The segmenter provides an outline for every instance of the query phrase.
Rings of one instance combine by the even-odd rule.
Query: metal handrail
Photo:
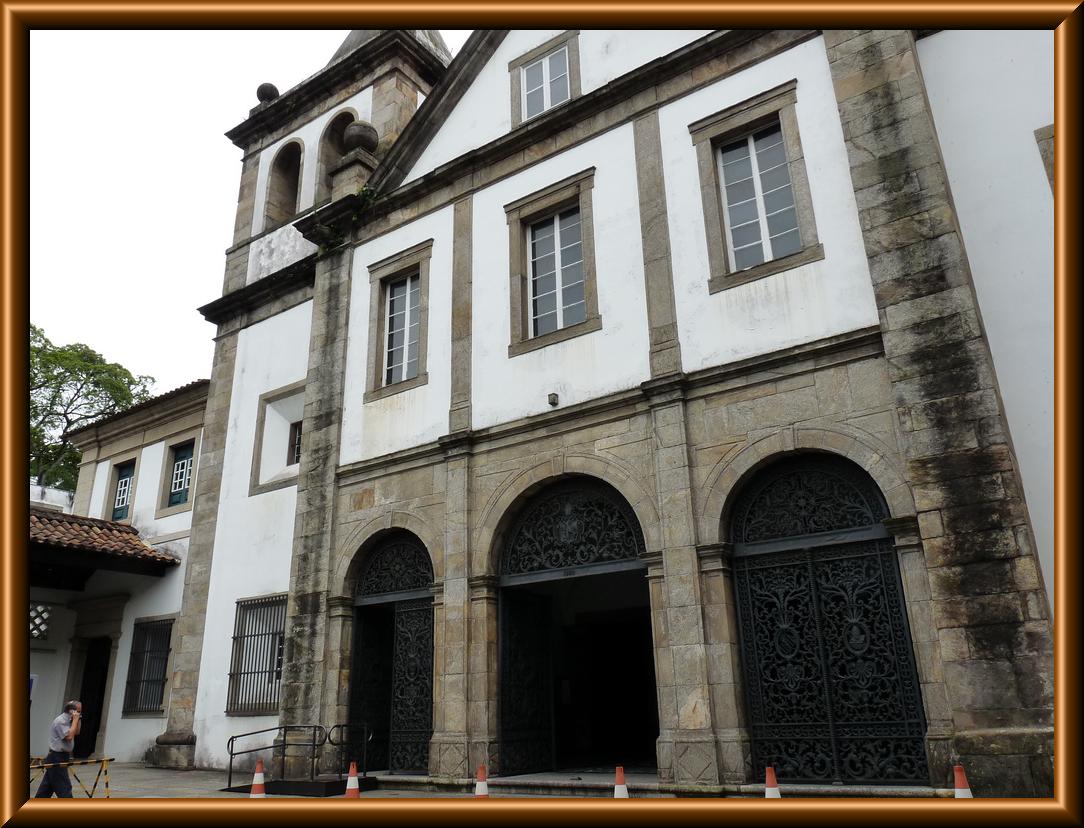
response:
[[[227,749],[230,757],[229,762],[227,787],[232,787],[232,768],[234,756],[247,754],[275,748],[275,740],[270,744],[242,750],[234,750],[234,744],[236,740],[266,733],[276,733],[276,739],[280,739],[282,767],[285,775],[287,747],[307,746],[310,750],[310,781],[314,780],[317,760],[317,749],[328,741],[328,732],[323,726],[312,724],[303,725],[284,725],[231,736],[227,743]],[[311,741],[299,742],[288,742],[289,731],[310,731]]]
[[[362,734],[362,750],[360,776],[365,778],[367,769],[367,747],[374,734],[369,730],[367,722],[358,724],[338,723],[327,730],[327,743],[338,747],[338,776],[342,779],[345,762],[343,750],[351,741],[349,737],[351,728],[361,728]],[[337,735],[340,741],[335,741]],[[344,739],[342,734],[346,734]]]

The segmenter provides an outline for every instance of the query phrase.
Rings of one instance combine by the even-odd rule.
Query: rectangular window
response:
[[[116,521],[128,519],[129,509],[132,493],[132,487],[135,469],[135,461],[133,460],[121,464],[115,467],[116,483],[112,515],[112,520]]]
[[[389,283],[387,287],[385,369],[385,386],[415,378],[418,374],[420,279],[417,274]]]
[[[724,206],[724,219],[729,241],[730,264],[734,271],[740,271],[762,263],[798,252],[802,247],[780,123],[776,123],[720,148],[719,158]]]
[[[539,336],[582,322],[587,318],[580,214],[579,207],[573,207],[529,226],[531,335]]]
[[[707,290],[712,293],[824,259],[823,246],[819,243],[796,114],[797,81],[793,80],[689,125],[689,130],[697,155],[710,274]]]
[[[194,440],[171,448],[172,464],[169,493],[167,501],[168,506],[175,506],[188,502],[194,459]]]
[[[300,463],[301,450],[302,420],[291,423],[290,427],[287,456],[287,465],[294,465]]]
[[[283,665],[286,595],[237,601],[226,711],[227,715],[244,715],[273,714],[277,712]]]
[[[123,706],[123,713],[137,713],[160,712],[162,708],[166,683],[173,619],[135,623],[133,630],[133,640]]]
[[[523,108],[525,121],[569,99],[570,95],[569,81],[568,48],[563,46],[554,52],[522,68]]]

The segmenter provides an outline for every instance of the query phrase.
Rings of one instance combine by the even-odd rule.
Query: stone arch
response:
[[[724,523],[727,511],[744,482],[763,465],[786,454],[798,451],[819,451],[845,457],[864,469],[876,483],[885,499],[892,517],[912,516],[916,513],[913,497],[894,451],[871,436],[856,429],[818,426],[785,428],[750,442],[730,457],[722,460],[713,468],[706,481],[703,505],[699,513],[699,536],[703,544],[726,542]]]
[[[415,536],[429,554],[435,583],[441,583],[443,576],[443,544],[437,532],[424,520],[408,512],[389,511],[353,529],[339,545],[330,586],[331,595],[344,598],[353,597],[357,579],[369,552],[386,537],[397,531],[404,531]]]
[[[284,224],[298,213],[301,187],[304,147],[301,139],[291,139],[281,146],[276,153],[269,169],[266,190],[264,214],[264,230]]]
[[[473,574],[497,574],[500,565],[499,556],[502,537],[513,521],[520,505],[535,493],[549,484],[566,477],[577,475],[595,478],[613,487],[627,502],[634,512],[643,534],[646,552],[661,551],[660,521],[653,497],[637,481],[631,471],[615,461],[592,455],[562,455],[535,465],[508,480],[494,492],[480,512],[479,525],[475,535]]]
[[[344,155],[345,149],[343,134],[348,125],[359,119],[358,113],[352,107],[345,107],[329,119],[321,135],[318,146],[316,193],[316,204],[323,204],[330,200],[332,192],[330,170]]]

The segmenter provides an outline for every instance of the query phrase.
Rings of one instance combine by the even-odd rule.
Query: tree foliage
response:
[[[68,433],[95,420],[114,414],[149,398],[154,379],[148,376],[135,376],[120,364],[107,362],[104,357],[86,345],[78,343],[62,346],[54,345],[37,326],[31,325],[29,380],[30,475],[37,478],[39,484],[74,490],[80,454],[67,439]]]

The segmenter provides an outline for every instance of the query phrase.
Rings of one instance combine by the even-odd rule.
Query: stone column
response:
[[[498,758],[499,727],[498,716],[498,652],[497,648],[499,579],[494,575],[486,574],[469,577],[469,600],[468,703],[469,773],[484,763],[493,775],[499,773]]]
[[[438,635],[434,635],[435,661],[439,683],[435,685],[434,701],[438,713],[430,751],[430,771],[432,775],[461,778],[468,775],[468,716],[467,712],[468,690],[467,668],[468,654],[468,599],[470,446],[464,441],[445,441],[447,482],[445,488],[446,506],[445,551],[442,612],[437,616],[440,626]],[[440,696],[435,695],[437,685],[440,689]]]
[[[352,247],[341,243],[322,254],[316,264],[303,427],[303,448],[299,474],[289,592],[286,615],[284,660],[280,702],[281,724],[325,724],[324,685],[329,678],[328,594],[335,515],[336,473],[339,455]],[[287,773],[294,776],[308,772],[307,759],[300,757],[294,761],[287,757]]]
[[[328,683],[325,689],[324,701],[325,721],[318,722],[329,728],[349,722],[349,684],[353,646],[354,620],[354,600],[348,596],[331,596],[327,602],[327,631],[326,642]],[[320,767],[323,772],[334,772],[338,771],[339,750],[337,746],[327,745],[321,757]],[[346,762],[356,759],[360,762],[360,757],[345,756]],[[341,738],[339,733],[334,738]]]
[[[1048,604],[1038,572],[1033,542],[992,362],[910,31],[850,31],[825,31],[824,38],[848,154],[910,481],[918,513],[918,528],[930,590],[932,623],[939,635],[929,657],[941,661],[952,728],[952,759],[964,762],[973,788],[987,796],[1051,796],[1052,787],[1053,664]]]
[[[658,754],[660,776],[670,781],[693,784],[718,784],[720,779],[709,688],[708,649],[703,617],[703,608],[685,422],[684,401],[680,387],[673,383],[644,383],[651,410],[654,439],[654,461],[662,546],[660,580],[658,563],[649,562],[651,605],[654,620],[660,723]]]
[[[235,368],[238,330],[220,326],[216,344],[200,447],[197,484],[194,497],[190,538],[185,567],[185,580],[180,612],[173,631],[173,657],[166,731],[157,737],[155,747],[148,753],[150,764],[160,767],[194,768],[195,740],[193,724],[203,642],[210,575],[216,532],[225,444]]]

